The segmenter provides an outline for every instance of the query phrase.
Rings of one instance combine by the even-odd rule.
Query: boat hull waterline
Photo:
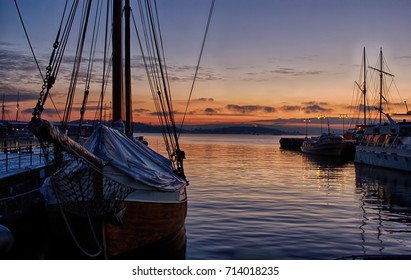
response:
[[[355,162],[370,165],[394,169],[407,171],[411,171],[411,149],[407,150],[402,150],[390,149],[378,147],[374,147],[360,146],[360,145],[356,147]]]
[[[50,225],[50,230],[53,236],[51,243],[51,258],[66,259],[84,259],[88,258],[113,259],[146,258],[145,253],[149,254],[148,258],[169,259],[178,259],[185,256],[185,220],[187,212],[187,200],[176,203],[125,201],[119,204],[125,209],[124,213],[120,218],[112,215],[101,216],[90,219],[67,213],[62,214],[59,205],[48,205],[48,219],[54,222]],[[167,245],[168,251],[163,250]]]

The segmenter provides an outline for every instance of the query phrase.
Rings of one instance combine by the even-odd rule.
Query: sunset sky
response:
[[[363,48],[367,50],[367,59],[370,66],[376,66],[380,48],[389,67],[388,71],[395,75],[394,82],[390,87],[394,101],[411,104],[411,1],[407,0],[286,0],[216,0],[214,11],[192,99],[186,119],[187,124],[251,123],[269,125],[286,123],[296,118],[295,123],[307,118],[314,119],[320,116],[337,118],[342,115],[348,118],[355,114],[350,106],[359,104],[355,82],[360,82],[360,71]],[[201,46],[212,0],[157,0],[174,104],[178,120],[185,108]],[[16,95],[19,91],[22,120],[28,120],[41,90],[42,81],[35,65],[16,10],[13,0],[1,0],[0,5],[0,95],[5,93],[6,117],[15,118]],[[64,1],[38,0],[17,0],[30,38],[42,70],[46,67],[61,15]],[[156,122],[152,115],[153,105],[143,70],[133,67],[133,79],[134,121],[150,123]],[[62,75],[63,81],[52,89],[53,98],[58,107],[64,106],[67,87],[66,75]],[[133,47],[133,60],[138,61],[141,55],[138,47]],[[96,98],[90,97],[89,106],[96,106]],[[405,106],[394,110],[405,112]],[[74,105],[80,107],[80,100]],[[137,1],[131,0],[133,7]]]

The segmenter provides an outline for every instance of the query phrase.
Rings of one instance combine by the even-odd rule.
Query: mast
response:
[[[130,61],[131,57],[130,44],[130,0],[125,0],[125,68],[124,72],[125,76],[125,106],[126,120],[125,131],[127,135],[132,136],[133,131],[132,124],[132,100],[131,93],[132,95],[131,88],[131,72]]]
[[[380,68],[378,69],[370,66],[368,67],[380,73],[380,83],[379,102],[379,109],[378,107],[379,113],[379,123],[381,126],[382,122],[382,116],[383,112],[382,103],[383,99],[386,100],[384,96],[383,95],[383,74],[388,75],[392,77],[394,77],[395,76],[387,72],[383,71],[383,59],[382,48],[380,48],[380,53],[379,57],[380,61]]]
[[[366,119],[366,91],[367,93],[366,84],[366,51],[364,46],[363,55],[363,62],[364,66],[363,68],[364,74],[363,72],[364,77],[363,90],[363,106],[364,121],[364,125],[365,127],[367,122]]]
[[[112,38],[113,52],[112,81],[112,101],[113,123],[117,121],[122,120],[123,113],[122,78],[122,19],[121,21],[122,13],[122,0],[113,0],[113,31]]]
[[[380,87],[379,104],[379,123],[381,126],[382,122],[382,108],[383,88],[383,61],[382,52],[382,48],[380,48]]]

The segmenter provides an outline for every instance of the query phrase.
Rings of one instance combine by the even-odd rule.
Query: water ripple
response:
[[[394,173],[367,168],[331,158],[310,157],[294,151],[280,150],[278,142],[280,137],[251,135],[245,136],[197,135],[183,135],[182,145],[187,155],[185,166],[190,185],[188,190],[189,200],[188,214],[186,222],[187,234],[187,258],[192,259],[334,259],[344,256],[378,254],[411,254],[411,180],[408,174]]]

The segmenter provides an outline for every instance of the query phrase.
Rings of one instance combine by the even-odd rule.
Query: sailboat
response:
[[[151,64],[148,74],[155,71],[161,80],[155,82],[153,97],[157,108],[162,109],[158,114],[164,127],[166,145],[169,158],[164,157],[143,143],[135,140],[132,135],[130,57],[130,7],[129,0],[125,0],[124,10],[125,26],[125,53],[124,82],[123,77],[122,17],[123,5],[122,0],[114,0],[112,4],[112,83],[112,125],[108,126],[100,122],[92,134],[82,146],[64,132],[65,123],[59,128],[42,117],[43,107],[56,79],[60,56],[63,51],[59,46],[66,45],[65,41],[52,44],[54,49],[38,101],[29,124],[30,129],[41,142],[50,142],[54,144],[54,167],[42,190],[45,197],[49,222],[51,241],[50,251],[58,258],[103,258],[107,259],[140,258],[176,258],[163,248],[185,250],[185,220],[187,213],[187,190],[188,182],[184,173],[183,161],[186,154],[180,149],[164,67],[164,59],[161,54],[155,20],[151,17],[156,14],[157,7],[153,8],[150,1],[146,1],[148,29],[152,28],[150,39],[154,44],[147,63]],[[83,21],[87,22],[90,14],[91,1],[87,1]],[[71,12],[78,1],[74,1],[66,22],[73,20]],[[85,26],[79,42],[84,40]],[[124,112],[126,116],[126,124],[122,123]],[[81,56],[76,56],[77,63],[81,60]],[[60,36],[64,40],[68,35],[64,34]],[[99,6],[96,13],[102,13]],[[108,3],[106,11],[111,10]],[[85,91],[88,96],[88,84]],[[107,77],[106,68],[103,74]],[[111,18],[107,12],[107,18]]]
[[[383,100],[387,101],[383,93],[383,88],[384,76],[394,76],[383,69],[383,56],[381,48],[379,58],[380,64],[379,68],[369,67],[379,73],[379,103],[378,107],[379,117],[379,123],[374,125],[367,125],[362,138],[358,145],[356,145],[355,162],[370,165],[400,170],[411,171],[411,112],[407,109],[405,114],[388,114],[383,111]],[[388,121],[382,122],[384,115]],[[395,120],[394,118],[400,119]]]
[[[343,136],[346,141],[351,141],[355,144],[359,143],[362,137],[367,126],[367,73],[366,50],[364,46],[363,51],[362,64],[361,73],[363,80],[361,84],[355,81],[355,83],[362,95],[360,99],[362,100],[362,104],[360,104],[359,112],[363,113],[362,123],[358,123],[359,117],[355,120],[357,122],[354,128],[350,128],[346,131],[344,131]],[[355,148],[353,152],[355,155]]]

